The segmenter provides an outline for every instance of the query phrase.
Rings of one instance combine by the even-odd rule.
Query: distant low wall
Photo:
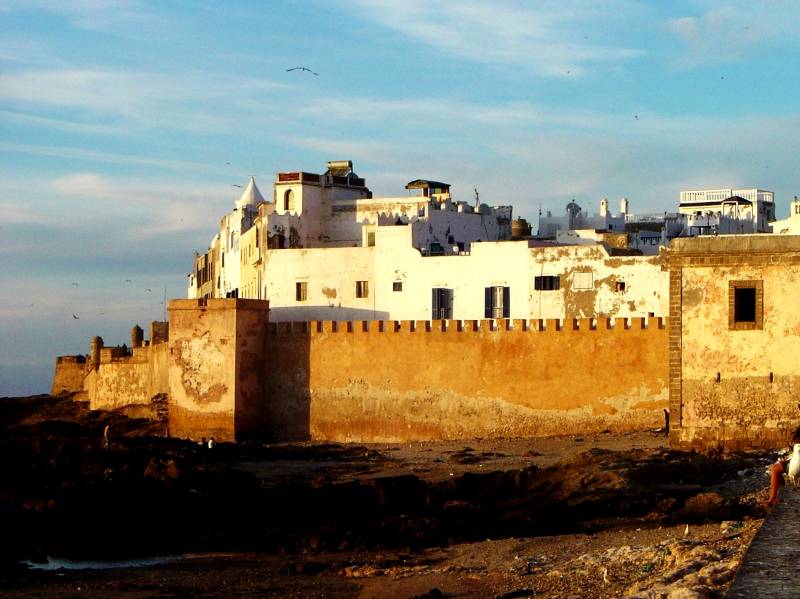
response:
[[[101,352],[101,363],[87,381],[90,410],[110,410],[132,405],[148,404],[155,395],[168,393],[168,365],[169,343],[158,344],[135,348],[132,355],[121,357],[114,355],[110,348],[104,348]]]
[[[51,395],[57,395],[75,393],[82,391],[84,378],[86,371],[87,361],[85,356],[81,355],[74,356],[59,356],[56,360],[54,376],[51,391]]]
[[[662,319],[652,319],[647,327],[643,319],[591,321],[585,318],[560,324],[556,321],[425,321],[273,323],[267,326],[262,361],[252,366],[260,369],[264,379],[268,427],[277,439],[307,438],[338,441],[381,442],[482,437],[525,437],[630,430],[663,426],[663,410],[668,404],[668,363],[667,330]]]

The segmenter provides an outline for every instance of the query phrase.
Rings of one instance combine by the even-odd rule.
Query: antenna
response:
[[[476,209],[480,207],[479,192],[476,186],[472,189],[474,190],[475,200],[475,205]]]

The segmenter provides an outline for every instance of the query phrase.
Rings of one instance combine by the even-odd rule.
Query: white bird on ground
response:
[[[788,465],[787,478],[791,485],[797,487],[799,481],[797,477],[800,475],[800,443],[796,443],[793,447],[793,451]]]

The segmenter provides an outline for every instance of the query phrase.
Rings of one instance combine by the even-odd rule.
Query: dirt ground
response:
[[[764,468],[775,457],[766,453],[709,454],[669,451],[664,433],[603,434],[574,437],[397,444],[221,444],[210,450],[193,443],[160,437],[164,424],[126,418],[121,414],[89,413],[82,404],[39,396],[0,400],[0,524],[6,532],[0,562],[0,590],[7,596],[174,596],[178,595],[296,597],[669,597],[722,597],[763,517],[768,480]],[[102,429],[111,426],[111,448],[102,449]],[[71,569],[92,562],[103,569]]]

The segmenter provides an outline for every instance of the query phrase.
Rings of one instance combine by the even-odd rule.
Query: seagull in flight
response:
[[[315,72],[310,69],[303,66],[297,66],[299,67],[295,67],[287,69],[286,68],[286,72],[296,71],[294,70],[306,71],[318,77],[318,73]]]
[[[78,317],[77,315],[73,313],[73,319],[79,319],[79,315]]]
[[[80,285],[77,282],[73,282],[72,281],[71,286],[77,287]]]

